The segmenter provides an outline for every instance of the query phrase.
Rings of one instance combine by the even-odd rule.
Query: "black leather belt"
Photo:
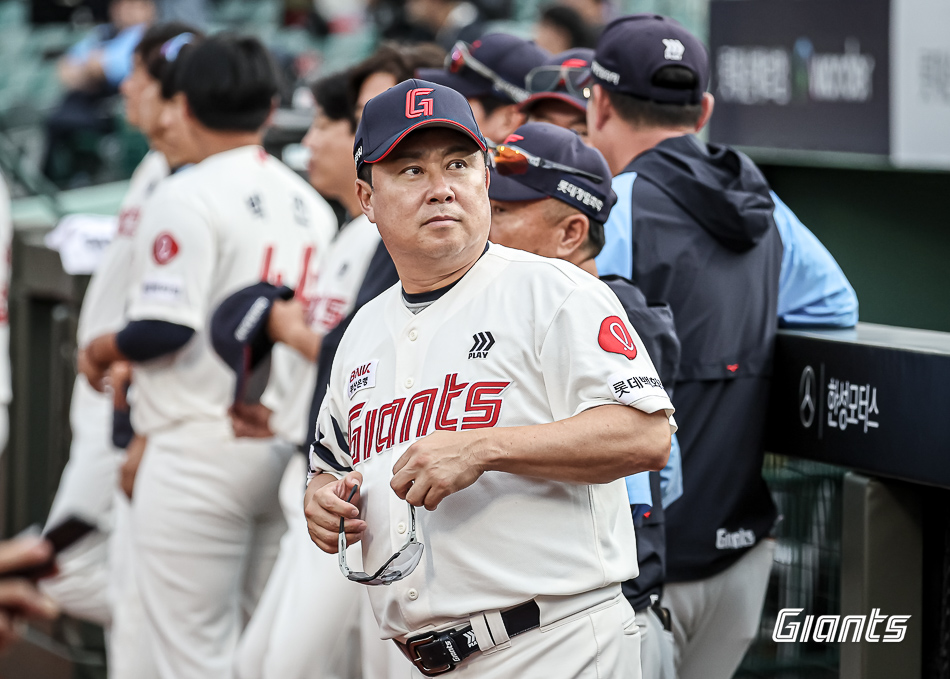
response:
[[[437,676],[451,671],[466,658],[479,650],[474,631],[471,624],[459,629],[416,636],[404,642],[394,641],[407,658],[426,676]],[[540,627],[540,613],[537,603],[533,600],[501,613],[501,618],[509,638]]]

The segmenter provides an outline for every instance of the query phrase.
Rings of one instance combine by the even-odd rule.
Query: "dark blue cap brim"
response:
[[[520,110],[525,111],[534,104],[541,101],[552,100],[558,100],[578,108],[582,112],[586,112],[588,101],[582,98],[576,97],[564,92],[539,92],[532,95],[520,105]]]
[[[488,149],[475,130],[471,130],[456,121],[442,118],[429,118],[416,123],[392,137],[378,148],[362,158],[361,163],[375,163],[385,158],[399,142],[412,132],[427,127],[443,127],[460,131],[470,137],[483,152]]]
[[[497,170],[492,167],[489,189],[489,199],[507,202],[523,202],[543,199],[549,197],[547,193],[525,185],[514,178],[499,174]]]
[[[425,68],[416,70],[416,78],[448,87],[458,92],[467,98],[477,98],[493,94],[493,87],[491,82],[476,76],[485,83],[481,84],[460,75],[451,73],[442,69]]]

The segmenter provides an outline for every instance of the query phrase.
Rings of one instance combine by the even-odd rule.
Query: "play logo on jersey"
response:
[[[158,235],[153,244],[153,256],[156,262],[160,265],[164,265],[170,262],[179,253],[179,247],[173,236],[169,233],[165,232]]]
[[[618,316],[612,316],[605,319],[601,324],[598,339],[600,347],[607,352],[621,354],[632,360],[637,357],[637,347],[624,322]]]

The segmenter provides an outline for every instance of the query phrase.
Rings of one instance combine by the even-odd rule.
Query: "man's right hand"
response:
[[[348,545],[359,541],[367,524],[358,518],[359,514],[360,490],[356,491],[351,501],[347,502],[353,487],[362,485],[362,474],[353,470],[341,479],[337,479],[331,475],[326,473],[315,476],[310,482],[305,495],[304,508],[312,541],[325,552],[332,554],[338,553],[338,539],[340,518],[345,518],[344,527]]]
[[[0,649],[4,648],[17,638],[16,621],[22,618],[53,619],[59,614],[55,603],[47,596],[39,591],[34,584],[24,578],[6,578],[3,573],[42,564],[49,558],[53,546],[45,540],[32,538],[18,538],[10,540],[0,541]]]

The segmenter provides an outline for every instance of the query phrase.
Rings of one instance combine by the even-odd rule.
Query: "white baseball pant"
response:
[[[362,587],[344,579],[338,568],[336,556],[323,553],[310,539],[303,510],[306,475],[306,461],[302,454],[294,454],[287,465],[280,488],[280,501],[288,527],[281,541],[278,558],[255,613],[243,634],[235,658],[234,679],[353,679],[357,673],[358,647],[354,633]]]
[[[676,679],[674,660],[674,639],[671,631],[665,630],[661,621],[650,607],[636,611],[636,618],[640,631],[641,640],[640,647],[640,655],[642,679]]]
[[[679,679],[731,679],[752,642],[757,635],[775,549],[775,540],[764,539],[723,572],[702,580],[665,584],[662,605],[670,610],[675,644],[676,669]]]
[[[47,519],[47,528],[51,528],[74,513],[99,525],[99,532],[89,536],[58,557],[60,575],[42,581],[40,587],[68,614],[108,627],[112,621],[109,599],[109,538],[113,523],[113,499],[118,480],[118,468],[121,462],[121,453],[111,443],[113,409],[111,395],[96,392],[81,374],[75,381],[70,408],[72,439],[69,460],[63,472],[59,486]]]
[[[279,542],[287,527],[278,502],[278,486],[292,450],[271,440],[233,439],[228,423],[213,424],[193,423],[150,436],[137,478],[132,510],[134,528],[136,573],[157,668],[162,679],[230,679],[239,635],[276,559]]]

